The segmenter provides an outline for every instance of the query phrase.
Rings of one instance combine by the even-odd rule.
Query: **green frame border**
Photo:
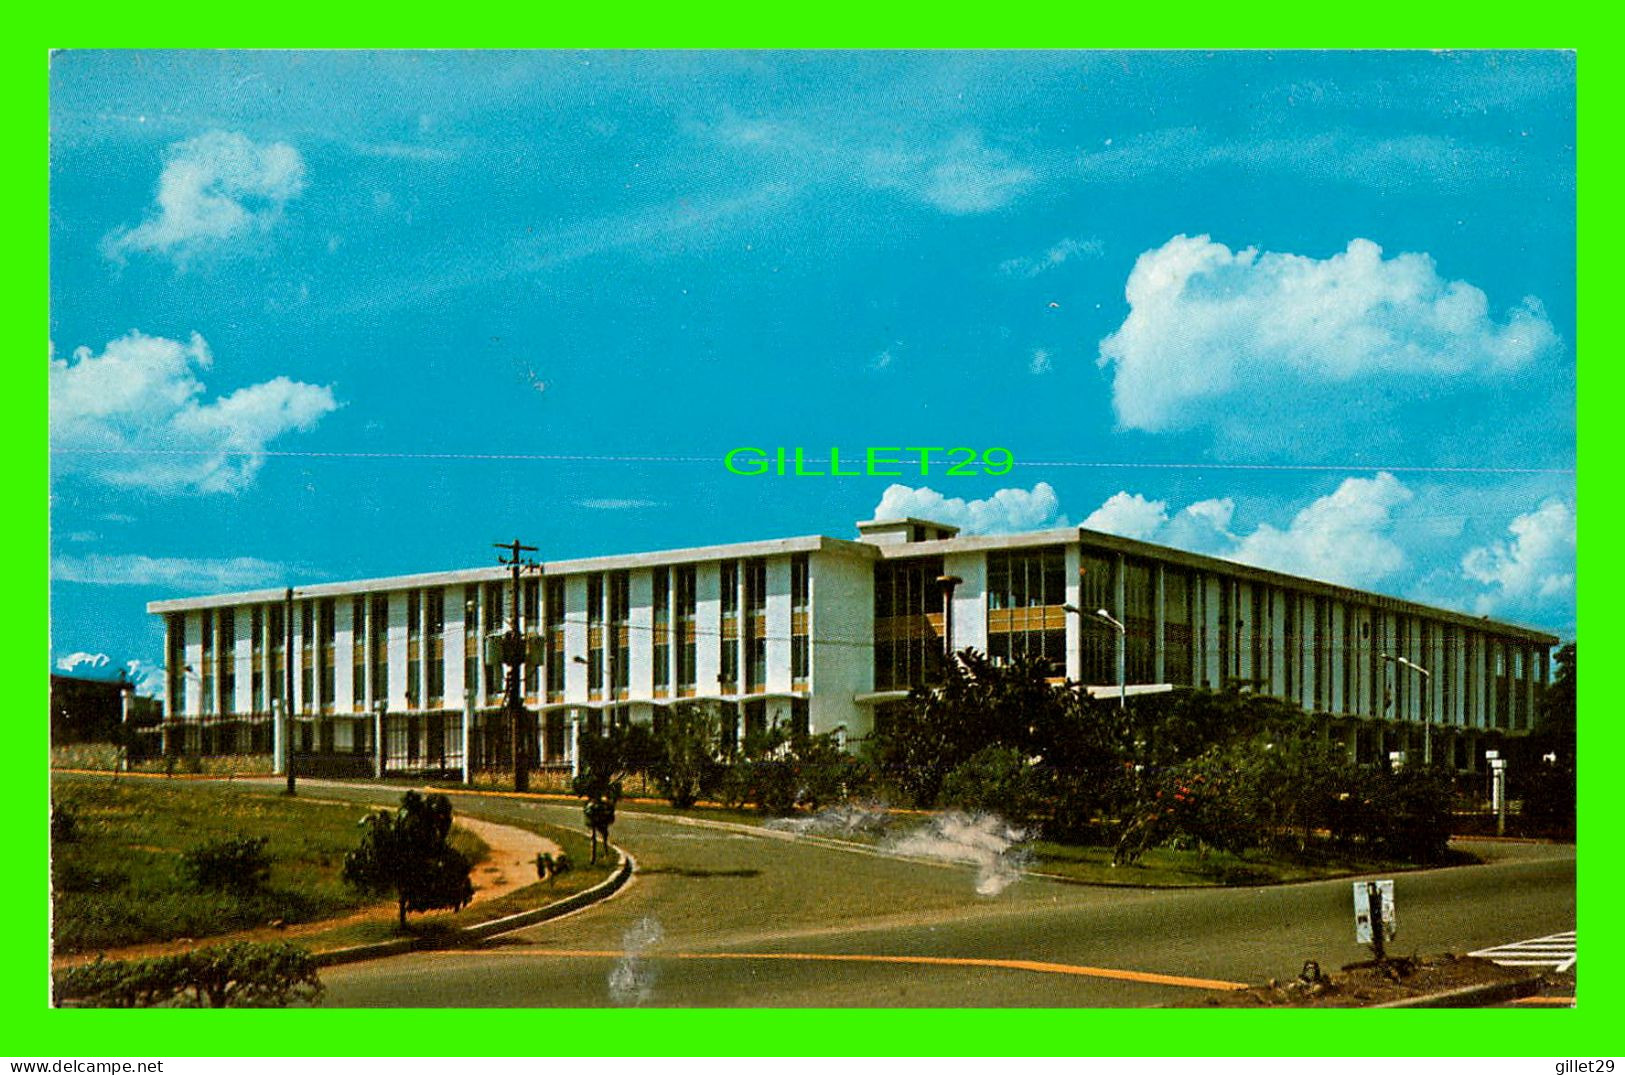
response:
[[[0,987],[9,1026],[5,1051],[14,1057],[243,1055],[252,1042],[305,1055],[533,1055],[561,1041],[598,1044],[624,1055],[1459,1055],[1606,1056],[1617,1051],[1619,935],[1607,911],[1581,916],[1591,974],[1576,1010],[1388,1012],[1244,1012],[1128,1010],[754,1010],[158,1012],[56,1011],[46,1006],[47,921],[47,678],[40,673],[48,651],[48,472],[44,372],[19,345],[5,373],[12,418],[0,431],[19,482],[13,520],[1,539],[14,595],[0,664],[15,691],[4,798],[11,817],[4,919],[17,931]],[[48,123],[46,66],[51,48],[236,47],[1194,48],[1578,48],[1580,76],[1579,321],[1598,332],[1590,351],[1608,356],[1611,318],[1586,321],[1585,309],[1605,310],[1614,254],[1604,245],[1619,82],[1614,30],[1601,13],[1477,3],[1427,6],[1383,0],[1342,10],[1283,4],[1162,6],[1153,21],[1141,9],[1025,4],[956,9],[939,3],[888,7],[848,3],[779,9],[737,3],[703,9],[655,5],[547,10],[521,4],[481,7],[453,25],[426,4],[371,10],[297,0],[270,10],[228,9],[189,1],[162,6],[71,5],[23,16],[4,70],[11,144],[25,147],[6,170],[8,231],[25,237],[5,268],[14,326],[36,325],[47,306],[48,182],[39,129]],[[1581,824],[1590,850],[1578,872],[1584,908],[1608,908],[1619,873],[1611,845],[1617,799],[1603,766],[1622,746],[1618,723],[1591,677],[1582,727]],[[1581,364],[1580,452],[1595,476],[1607,461],[1616,362],[1610,357]],[[1586,609],[1611,608],[1620,577],[1604,547],[1589,542],[1582,557]],[[1616,511],[1596,480],[1583,485],[1590,534],[1606,534]],[[1588,652],[1612,647],[1620,630],[1599,616],[1588,631]]]

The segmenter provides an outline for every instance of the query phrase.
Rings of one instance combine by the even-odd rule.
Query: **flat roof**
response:
[[[619,570],[626,570],[719,560],[819,552],[849,555],[871,560],[876,557],[874,545],[816,535],[648,552],[540,562],[542,577]],[[505,580],[510,578],[510,568],[495,564],[491,566],[373,578],[295,585],[296,594],[300,599]],[[284,598],[286,586],[256,590],[151,601],[146,610],[153,614],[279,601]]]
[[[962,536],[914,542],[880,544],[816,535],[542,562],[543,576],[637,569],[716,560],[818,552],[848,555],[873,561],[1078,543],[1086,546],[1332,598],[1397,611],[1553,646],[1559,637],[1529,627],[1432,606],[1405,599],[1078,527],[1065,527],[1011,534]],[[296,586],[299,598],[352,595],[358,593],[505,580],[510,570],[495,564],[483,567]],[[148,602],[147,612],[155,614],[283,600],[285,588],[276,588]],[[922,519],[924,525],[945,526]]]

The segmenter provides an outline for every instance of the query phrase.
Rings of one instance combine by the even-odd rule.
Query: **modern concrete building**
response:
[[[856,541],[815,536],[543,563],[519,584],[519,618],[535,656],[521,677],[525,704],[536,720],[537,764],[569,765],[576,737],[616,720],[652,721],[678,700],[709,701],[722,709],[726,737],[777,723],[862,741],[946,646],[979,649],[998,659],[1025,653],[1047,657],[1057,677],[1109,694],[1119,690],[1234,685],[1294,701],[1318,717],[1325,734],[1367,762],[1400,750],[1470,770],[1481,766],[1483,748],[1530,729],[1556,637],[1538,631],[1073,527],[1003,536],[960,537],[954,527],[922,519],[859,522]],[[491,567],[297,587],[290,603],[281,589],[152,602],[167,624],[167,739],[174,750],[275,752],[290,661],[293,753],[302,772],[447,771],[507,767],[510,751],[498,652],[484,640],[505,631],[515,609],[507,568]]]

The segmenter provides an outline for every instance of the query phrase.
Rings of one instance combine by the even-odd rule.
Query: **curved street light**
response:
[[[1120,709],[1126,710],[1126,626],[1107,610],[1101,607],[1090,614],[1110,625],[1118,633],[1120,652],[1122,659],[1118,665],[1119,695]],[[1063,611],[1078,615],[1081,621],[1085,615],[1079,608],[1070,604],[1063,604]]]
[[[1431,677],[1429,670],[1403,656],[1397,656],[1384,653],[1380,655],[1383,660],[1404,666],[1419,674],[1422,678],[1421,711],[1421,719],[1424,725],[1424,765],[1431,765],[1431,718],[1427,705],[1428,701],[1427,690]]]

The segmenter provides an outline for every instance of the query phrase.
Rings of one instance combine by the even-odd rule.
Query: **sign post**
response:
[[[1499,751],[1486,751],[1485,757],[1491,769],[1492,783],[1492,803],[1496,818],[1496,828],[1497,836],[1505,836],[1506,799],[1505,792],[1506,759],[1500,757]]]
[[[1395,938],[1396,921],[1393,880],[1355,881],[1352,885],[1357,943],[1371,944],[1378,963],[1386,960],[1385,943]]]

